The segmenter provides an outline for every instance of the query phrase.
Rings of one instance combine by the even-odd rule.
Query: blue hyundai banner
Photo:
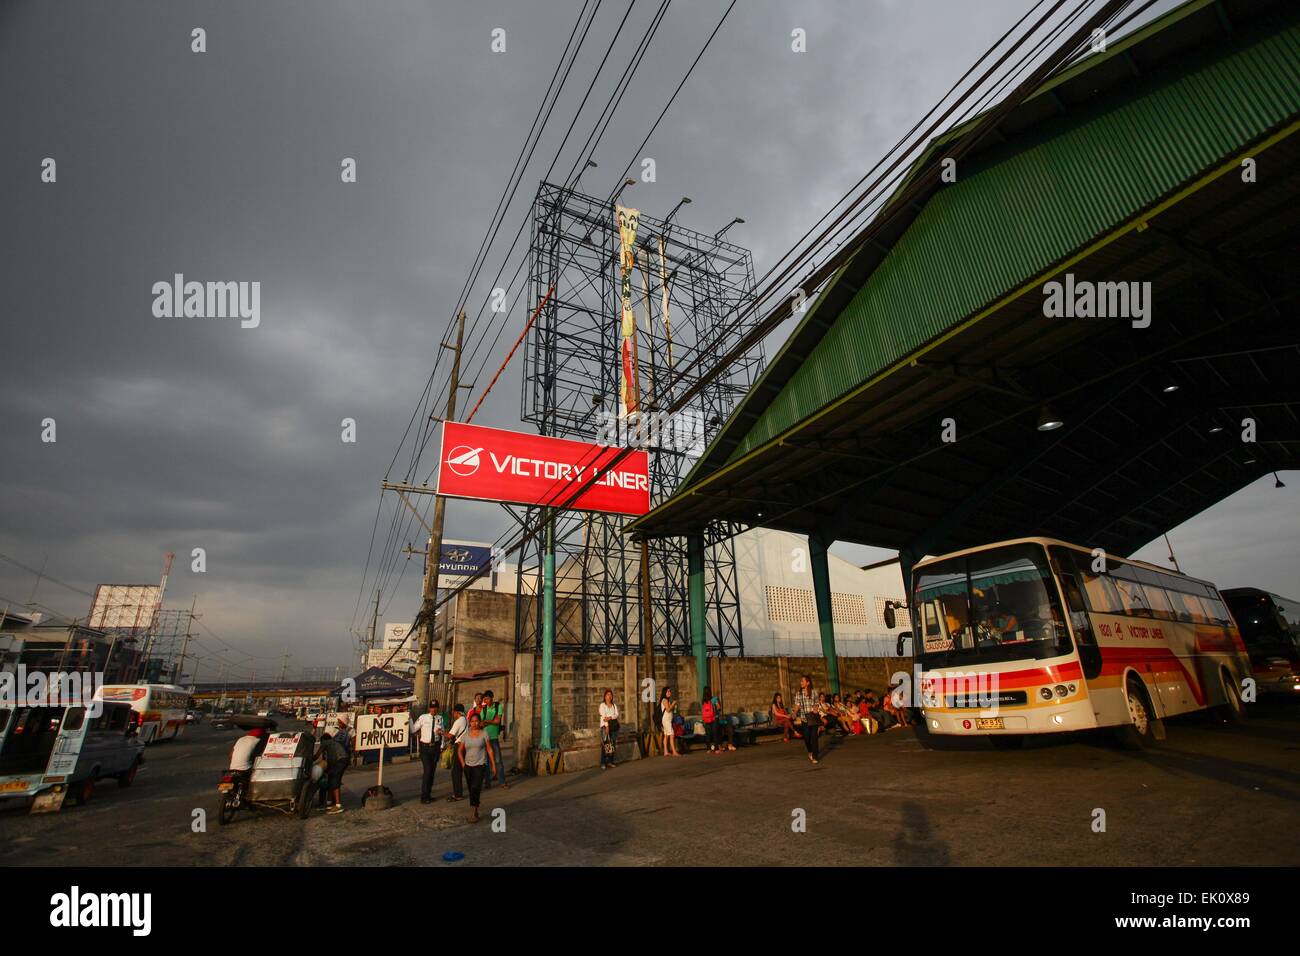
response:
[[[489,568],[491,563],[491,546],[450,543],[445,542],[440,546],[439,573],[445,575],[461,576],[475,574],[483,569]]]

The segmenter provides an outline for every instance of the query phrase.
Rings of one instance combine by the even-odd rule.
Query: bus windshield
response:
[[[1230,593],[1222,595],[1235,619],[1252,662],[1262,664],[1274,657],[1283,658],[1293,665],[1300,665],[1300,643],[1287,626],[1285,619],[1271,596],[1265,593]]]
[[[930,564],[917,570],[914,620],[920,631],[917,650],[926,668],[1054,657],[1070,653],[1072,649],[1044,548],[1036,544],[1010,545]]]

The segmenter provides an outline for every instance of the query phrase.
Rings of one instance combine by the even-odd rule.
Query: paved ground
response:
[[[385,813],[360,810],[359,794],[374,781],[374,770],[350,772],[345,793],[348,813],[301,820],[281,814],[243,816],[224,829],[214,822],[215,784],[234,734],[199,727],[182,741],[149,748],[147,769],[127,791],[106,782],[90,804],[43,817],[0,811],[0,864],[160,865],[332,864],[441,865],[445,850],[462,851],[466,864],[767,865],[815,860],[827,864],[1295,865],[1300,862],[1300,707],[1263,708],[1240,730],[1198,717],[1169,722],[1169,741],[1158,750],[1134,754],[1092,738],[1046,741],[1019,752],[997,752],[978,746],[946,751],[927,750],[908,730],[833,742],[819,767],[809,765],[799,744],[775,741],[715,758],[698,750],[685,758],[626,762],[615,769],[546,778],[515,777],[510,790],[485,793],[483,822],[467,825],[467,805],[446,803],[450,777],[440,769],[432,806],[418,804],[418,764],[399,765],[384,774],[400,803]],[[191,831],[194,808],[210,812],[206,833]],[[795,810],[806,811],[806,833],[792,832]],[[504,833],[492,830],[495,808],[504,808]],[[1105,811],[1105,832],[1093,832],[1097,809]]]

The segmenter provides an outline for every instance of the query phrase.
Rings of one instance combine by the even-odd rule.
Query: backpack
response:
[[[713,722],[716,716],[712,701],[707,699],[702,705],[702,715],[704,722],[709,723]]]

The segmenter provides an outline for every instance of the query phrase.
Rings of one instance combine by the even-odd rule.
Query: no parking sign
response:
[[[356,726],[355,751],[379,750],[387,748],[409,749],[409,715],[405,713],[389,713],[387,714],[364,714],[357,717]]]

